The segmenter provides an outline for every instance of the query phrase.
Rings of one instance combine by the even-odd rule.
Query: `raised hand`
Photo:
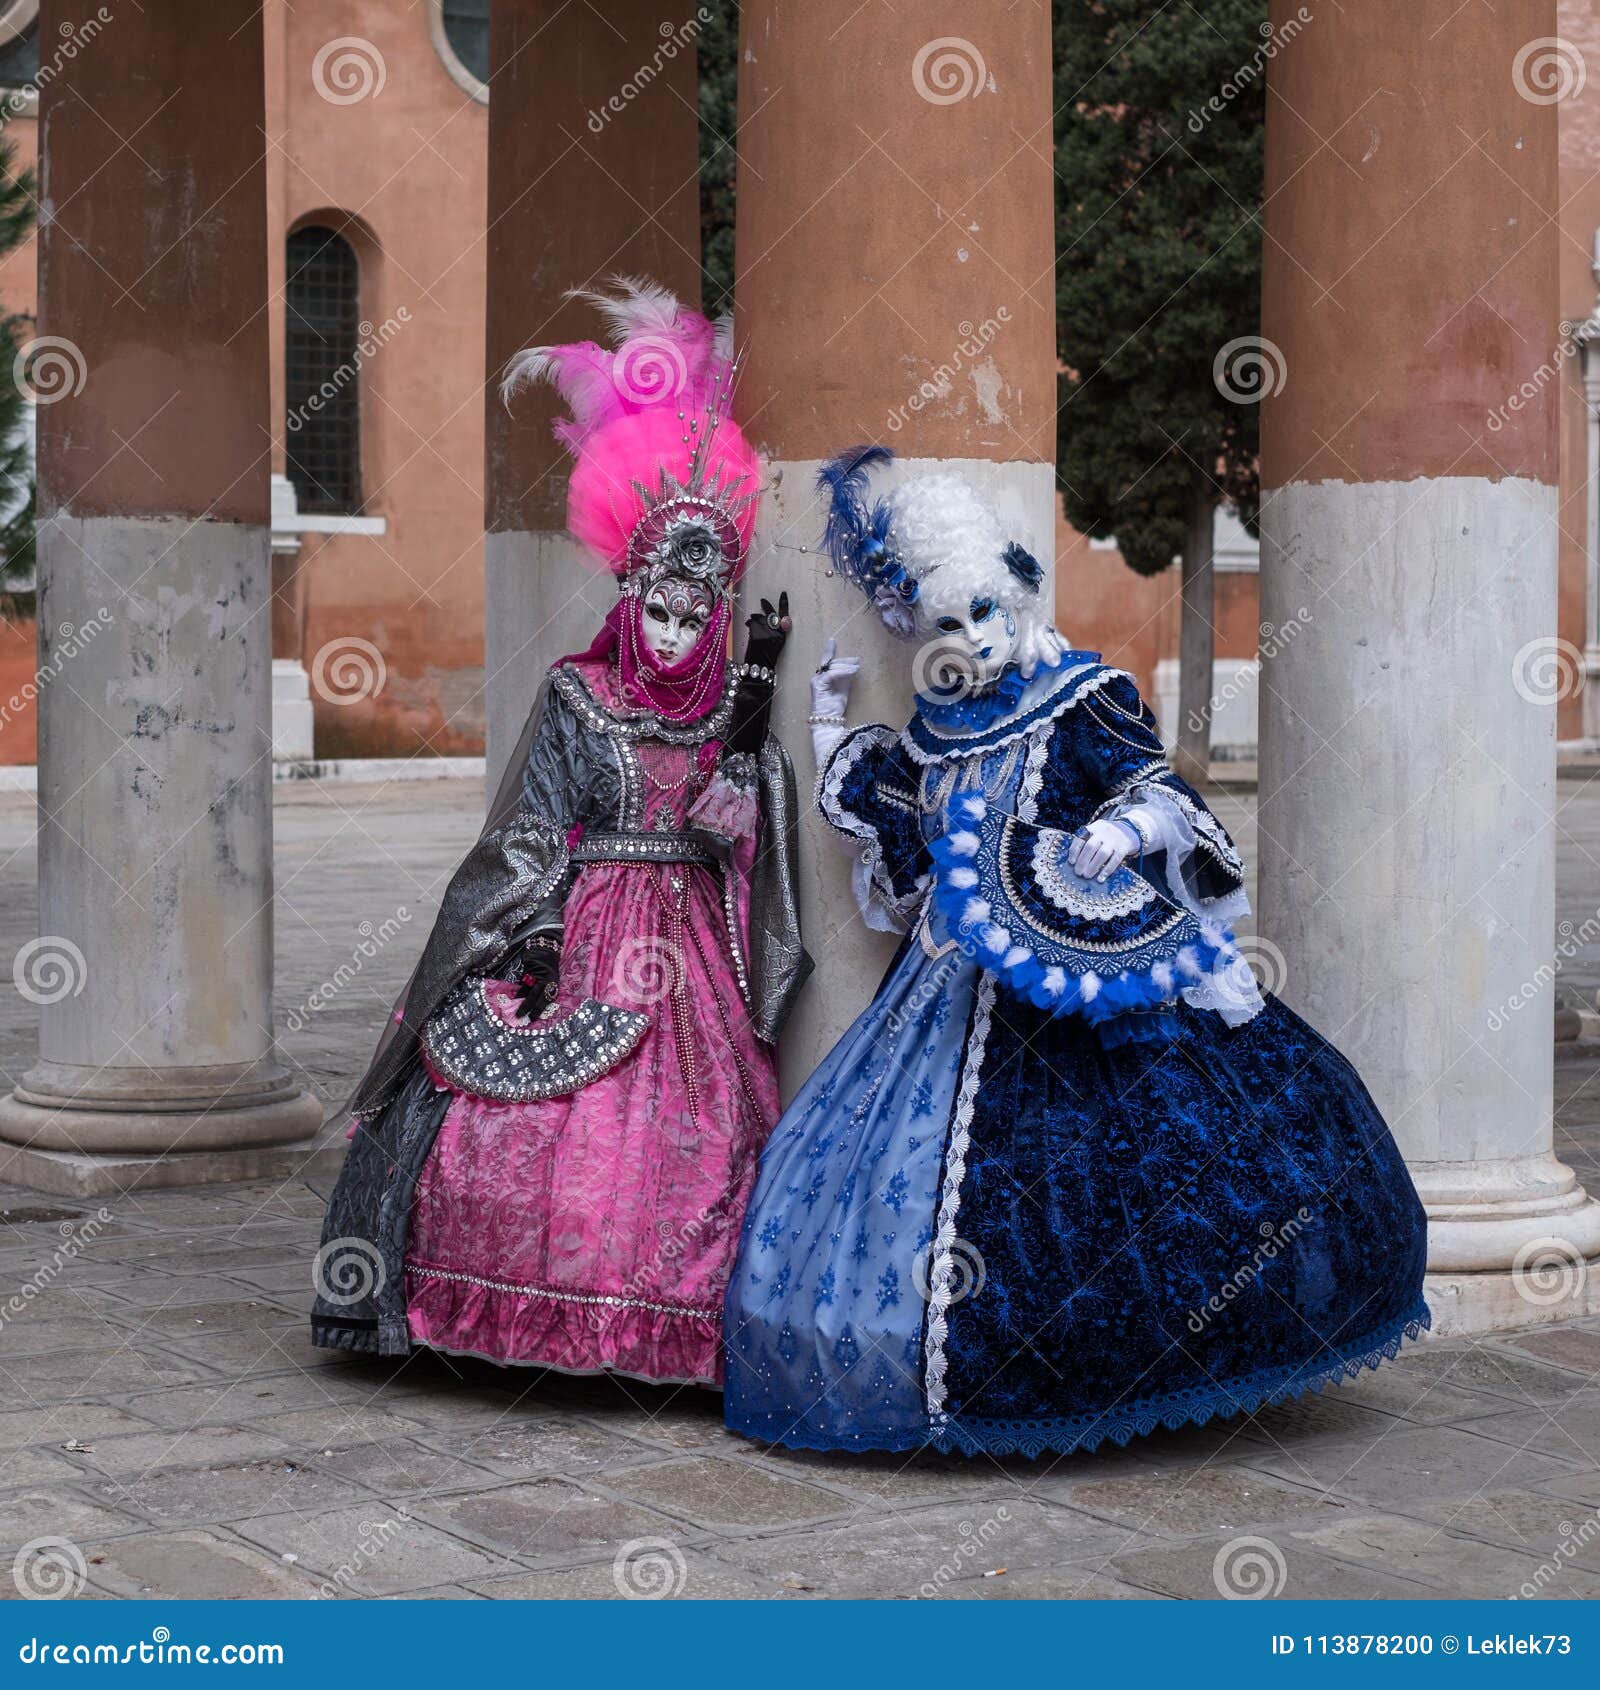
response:
[[[750,615],[746,622],[748,634],[744,662],[775,670],[792,628],[787,593],[783,591],[775,608],[765,597],[760,602],[760,610]]]
[[[860,668],[860,660],[852,656],[838,656],[834,639],[830,637],[823,644],[819,666],[811,678],[812,716],[843,719],[847,712],[854,680]]]
[[[760,611],[747,617],[748,637],[744,660],[745,672],[739,677],[734,698],[732,722],[725,742],[733,752],[751,754],[759,752],[768,735],[776,669],[792,628],[786,591],[781,593],[777,606],[762,598]]]

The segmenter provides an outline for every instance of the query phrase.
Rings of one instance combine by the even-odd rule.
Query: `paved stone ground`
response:
[[[394,1595],[508,1598],[673,1593],[686,1597],[1214,1597],[1220,1580],[1289,1597],[1600,1595],[1600,1321],[1472,1342],[1427,1342],[1377,1374],[1299,1404],[1090,1456],[1044,1463],[771,1455],[725,1435],[710,1393],[514,1374],[423,1356],[385,1367],[312,1351],[302,1330],[322,1197],[303,1186],[238,1185],[108,1200],[109,1223],[85,1226],[93,1206],[0,1189],[0,1298],[0,1380],[0,1557],[45,1536],[68,1539],[84,1561],[83,1597]],[[286,1053],[330,1106],[354,1077],[415,953],[449,870],[475,829],[480,795],[468,784],[278,789],[279,1017]],[[1560,852],[1561,913],[1576,925],[1600,902],[1600,785],[1567,782]],[[1600,1047],[1566,1046],[1558,1062],[1561,1149],[1600,1184]],[[9,955],[33,931],[31,805],[0,796],[0,950]],[[32,1053],[30,1007],[9,990],[0,1002],[0,1068],[13,1078]],[[1589,994],[1600,979],[1600,944],[1583,940],[1562,979]],[[1229,793],[1218,806],[1253,855],[1248,797]],[[24,1584],[50,1585],[49,1552],[36,1548],[14,1563]]]

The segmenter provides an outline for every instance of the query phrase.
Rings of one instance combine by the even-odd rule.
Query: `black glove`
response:
[[[559,941],[552,936],[542,935],[529,941],[519,957],[517,976],[519,982],[518,1007],[523,1020],[536,1020],[557,997],[560,956]]]
[[[775,607],[763,598],[760,611],[747,617],[748,638],[744,658],[745,673],[740,677],[735,694],[731,724],[726,742],[732,752],[758,754],[768,734],[776,668],[792,628],[786,590]]]

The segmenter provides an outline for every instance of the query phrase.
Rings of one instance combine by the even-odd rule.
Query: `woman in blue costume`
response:
[[[864,588],[894,632],[921,639],[917,709],[906,729],[843,726],[854,663],[827,652],[813,686],[821,810],[853,848],[857,897],[870,924],[905,928],[906,938],[878,993],[794,1100],[769,1141],[725,1305],[728,1427],[760,1441],[822,1449],[1065,1452],[1278,1402],[1372,1367],[1425,1327],[1423,1211],[1387,1127],[1352,1066],[1312,1028],[1255,985],[1228,931],[1246,911],[1240,856],[1204,801],[1168,769],[1153,718],[1127,675],[1063,644],[1039,606],[1040,568],[972,489],[953,475],[924,475],[871,502],[867,477],[890,453],[863,447],[823,469],[832,509],[825,543],[840,574]]]

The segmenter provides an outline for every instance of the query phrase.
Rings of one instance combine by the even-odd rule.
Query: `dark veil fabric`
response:
[[[485,971],[523,929],[536,932],[542,924],[558,928],[570,871],[565,837],[579,817],[574,799],[583,794],[602,803],[615,797],[617,782],[614,762],[600,737],[580,724],[547,680],[540,690],[497,789],[477,841],[451,879],[422,956],[385,1025],[367,1071],[348,1103],[349,1112],[365,1118],[387,1105],[416,1054],[419,1033],[450,991],[468,974]]]

